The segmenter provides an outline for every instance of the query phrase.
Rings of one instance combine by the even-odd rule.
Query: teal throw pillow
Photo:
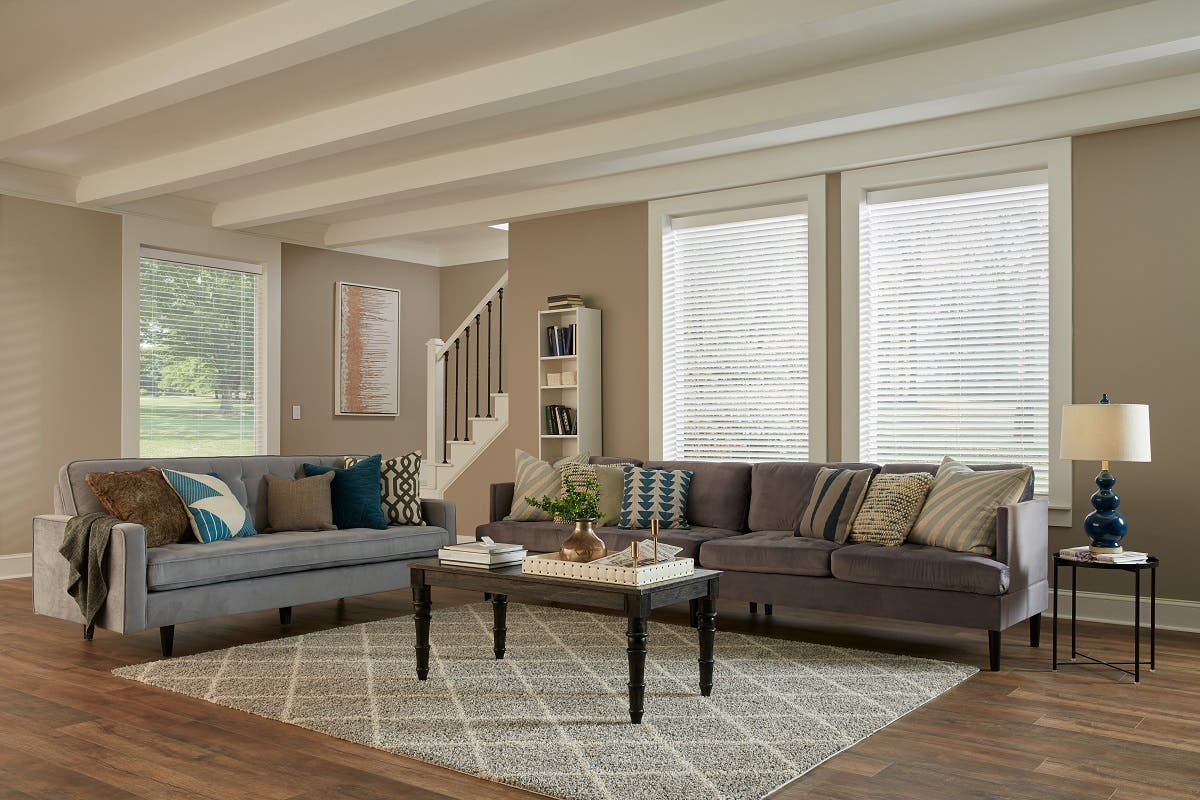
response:
[[[381,455],[377,454],[357,462],[353,466],[345,468],[329,467],[305,463],[303,467],[306,476],[310,477],[330,472],[335,473],[331,488],[334,524],[340,529],[358,528],[387,529],[388,522],[382,508]]]
[[[215,475],[183,472],[162,468],[162,473],[167,482],[181,499],[188,512],[191,529],[198,542],[207,543],[234,538],[255,536],[257,532],[246,510],[227,484]]]
[[[686,515],[688,496],[693,475],[692,471],[649,468],[624,465],[624,491],[618,527],[625,529],[648,529],[653,519],[658,519],[662,528],[690,528]]]

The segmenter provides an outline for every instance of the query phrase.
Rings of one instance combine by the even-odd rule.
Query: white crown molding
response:
[[[32,573],[32,553],[27,553],[0,555],[0,580],[29,577]]]

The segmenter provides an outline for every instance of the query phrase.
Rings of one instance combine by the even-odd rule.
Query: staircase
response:
[[[421,495],[428,498],[442,498],[445,491],[509,425],[509,399],[503,388],[504,361],[503,300],[508,277],[506,272],[447,339],[432,339],[427,342],[427,456],[422,465]]]

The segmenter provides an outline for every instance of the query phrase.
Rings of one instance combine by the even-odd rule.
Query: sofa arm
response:
[[[449,531],[451,544],[456,543],[456,504],[452,501],[441,499],[421,499],[421,505],[422,517],[428,525],[441,527]]]
[[[997,509],[997,537],[996,558],[1010,567],[1010,591],[1029,587],[1048,580],[1048,502],[1042,498],[1009,505],[1001,506]]]
[[[489,509],[489,522],[502,521],[511,511],[515,489],[515,482],[490,484]]]
[[[145,529],[139,524],[122,523],[113,527],[106,557],[105,570],[108,592],[105,602],[95,621],[98,627],[125,633],[140,631],[146,629],[147,566]],[[33,519],[33,588],[35,613],[72,621],[82,624],[84,620],[75,601],[66,591],[68,570],[67,560],[60,554],[69,515],[42,515]]]

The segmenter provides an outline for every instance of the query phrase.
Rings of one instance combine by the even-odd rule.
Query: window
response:
[[[728,460],[801,460],[810,457],[809,217],[804,203],[790,204],[672,218],[662,241],[662,454],[664,458]]]
[[[858,241],[842,245],[858,252],[855,266],[844,276],[846,428],[846,457],[876,462],[938,462],[945,454],[973,463],[1025,463],[1035,468],[1035,493],[1070,503],[1053,489],[1063,487],[1057,457],[1050,457],[1057,438],[1057,408],[1069,394],[1070,368],[1061,361],[1063,345],[1070,347],[1069,255],[1065,262],[1065,288],[1062,249],[1052,248],[1052,237],[1069,235],[1052,227],[1052,199],[1064,180],[1048,167],[920,182],[920,173],[946,175],[943,165],[969,165],[974,154],[852,172],[843,206],[855,217],[847,222]]]
[[[263,324],[261,271],[256,266],[143,250],[139,263],[138,368],[139,451],[142,457],[213,455],[247,455],[265,452],[265,410],[261,345]]]

